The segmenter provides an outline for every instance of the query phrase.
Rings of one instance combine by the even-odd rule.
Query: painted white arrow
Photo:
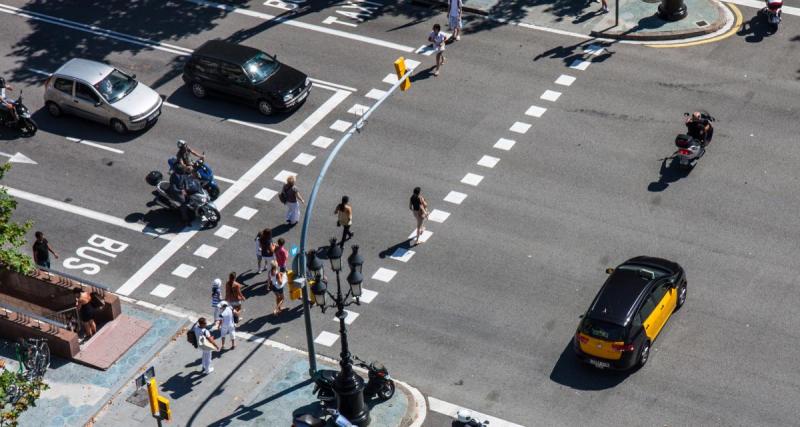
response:
[[[18,152],[12,155],[4,152],[0,152],[0,156],[4,156],[10,158],[9,162],[14,163],[20,163],[31,164],[36,165],[37,163],[28,157]]]

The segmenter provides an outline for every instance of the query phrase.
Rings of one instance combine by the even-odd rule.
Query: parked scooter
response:
[[[701,118],[709,125],[709,130],[705,133],[704,138],[700,138],[686,134],[679,134],[675,140],[675,144],[678,149],[672,156],[673,162],[677,161],[677,165],[685,169],[690,169],[694,167],[699,159],[706,153],[706,147],[710,142],[713,135],[713,127],[710,123],[716,120],[706,112],[701,112]],[[684,116],[689,116],[689,113],[685,113]]]
[[[198,187],[198,191],[189,195],[186,203],[186,207],[193,216],[200,219],[203,224],[212,227],[216,226],[221,218],[219,211],[211,200],[206,190]],[[182,205],[181,201],[175,198],[172,194],[169,181],[164,181],[161,173],[157,171],[151,171],[146,177],[147,183],[155,187],[153,194],[155,198],[153,202],[165,208],[173,210],[180,210]]]
[[[767,19],[767,21],[771,28],[773,32],[776,32],[781,21],[781,11],[783,3],[783,0],[766,0],[766,7],[761,10],[761,11]]]
[[[32,118],[29,110],[23,103],[22,91],[17,100],[12,102],[17,114],[17,120],[13,120],[11,111],[4,111],[0,116],[0,125],[9,128],[15,129],[21,132],[22,136],[29,137],[34,136],[38,129],[38,126]]]
[[[488,419],[482,422],[476,418],[472,416],[471,411],[464,409],[460,409],[456,415],[456,419],[453,424],[454,427],[482,427],[490,425]]]
[[[368,370],[368,382],[364,390],[365,398],[371,398],[375,396],[384,401],[390,399],[395,392],[395,386],[394,382],[385,366],[377,362],[368,363],[354,355],[353,358],[357,361],[356,365]]]
[[[336,397],[333,389],[333,385],[338,372],[339,371],[324,369],[316,371],[313,378],[314,384],[313,393],[315,393],[318,400],[322,402],[325,405],[335,402]]]
[[[196,159],[193,164],[193,168],[202,186],[208,193],[211,199],[212,200],[216,200],[220,193],[220,189],[216,180],[212,169],[205,163],[203,159]],[[174,170],[174,167],[177,161],[175,157],[168,158],[168,163],[171,174]]]

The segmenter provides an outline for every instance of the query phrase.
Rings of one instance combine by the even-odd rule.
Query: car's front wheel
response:
[[[678,288],[677,292],[678,292],[677,300],[676,305],[676,310],[680,309],[685,302],[687,297],[687,285],[685,280]]]
[[[267,101],[262,99],[258,101],[258,107],[259,111],[264,115],[268,115],[267,116],[272,114],[274,110],[271,104]]]
[[[111,126],[114,131],[119,134],[124,134],[127,132],[127,128],[124,123],[117,119],[113,119],[111,122]]]
[[[58,117],[62,115],[62,112],[60,108],[55,102],[51,101],[47,102],[47,109],[50,115],[54,117]]]
[[[650,348],[650,341],[645,341],[640,350],[638,360],[638,365],[640,368],[644,366],[647,362],[649,358]]]
[[[193,95],[198,98],[205,98],[207,94],[205,87],[199,83],[194,82],[191,87]]]

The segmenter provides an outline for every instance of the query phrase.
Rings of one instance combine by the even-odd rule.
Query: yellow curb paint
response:
[[[723,34],[707,39],[684,43],[661,45],[645,45],[654,48],[676,48],[696,46],[699,45],[716,42],[730,37],[738,32],[743,22],[743,17],[741,11],[734,4],[728,3],[723,3],[735,14],[735,21],[730,30]]]

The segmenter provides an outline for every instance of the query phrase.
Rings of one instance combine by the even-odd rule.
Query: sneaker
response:
[[[461,40],[461,36],[459,35],[455,37],[455,39],[456,41],[460,41]]]
[[[210,367],[207,371],[204,371],[204,375],[205,373],[206,375],[211,373],[214,372],[214,367]]]
[[[608,13],[609,11],[608,7],[607,6],[603,6],[602,9],[602,10],[604,13]]]

